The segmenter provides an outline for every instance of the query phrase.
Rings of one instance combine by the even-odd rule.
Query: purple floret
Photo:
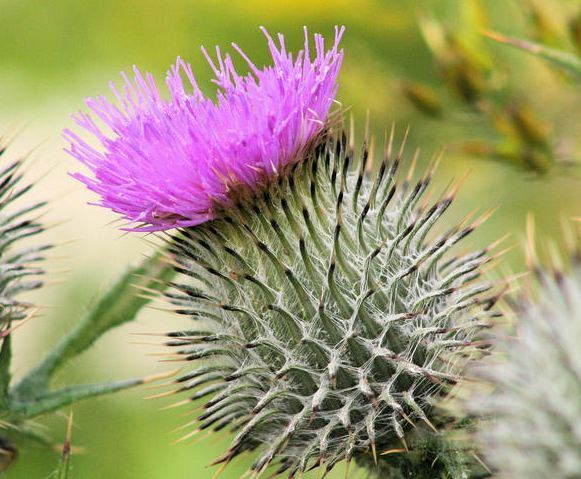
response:
[[[91,115],[82,112],[73,117],[77,124],[94,135],[102,147],[95,148],[69,129],[63,135],[71,143],[67,151],[93,171],[91,177],[77,172],[72,175],[101,197],[98,204],[121,214],[133,230],[152,231],[197,225],[215,218],[220,208],[227,208],[240,189],[253,191],[286,166],[301,159],[305,150],[322,131],[337,91],[337,78],[344,53],[339,46],[344,29],[336,27],[333,47],[326,51],[323,36],[314,35],[315,58],[311,59],[308,33],[305,28],[305,48],[294,57],[286,49],[283,35],[278,35],[278,46],[263,28],[274,64],[259,70],[235,43],[234,48],[248,64],[250,72],[241,76],[235,69],[230,55],[222,56],[217,47],[217,64],[203,51],[215,74],[214,82],[219,86],[216,101],[206,98],[198,87],[190,65],[179,58],[167,73],[166,83],[170,93],[170,100],[162,98],[151,73],[142,74],[135,66],[133,80],[122,74],[124,84],[122,92],[110,84],[118,103],[111,103],[102,96],[86,99],[86,106],[107,126],[101,129]]]

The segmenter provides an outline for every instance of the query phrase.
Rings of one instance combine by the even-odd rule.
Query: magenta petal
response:
[[[236,71],[229,55],[221,56],[218,49],[216,62],[204,51],[215,74],[214,81],[219,88],[215,102],[205,97],[198,87],[190,65],[179,58],[167,73],[166,84],[170,94],[170,100],[161,98],[152,75],[134,67],[132,80],[123,73],[124,83],[121,89],[110,86],[117,100],[115,105],[103,97],[87,98],[86,104],[94,116],[83,113],[73,117],[77,124],[96,138],[102,147],[96,149],[70,130],[65,130],[64,137],[71,144],[66,151],[87,166],[93,173],[92,178],[79,174],[72,175],[100,196],[99,204],[120,214],[136,230],[153,231],[200,224],[215,217],[215,204],[228,207],[230,186],[237,183],[253,189],[259,180],[273,176],[284,166],[297,160],[312,140],[323,128],[337,91],[337,79],[344,53],[338,47],[345,28],[336,28],[333,47],[325,52],[323,36],[314,34],[315,48],[309,49],[309,37],[305,28],[305,47],[295,57],[285,49],[283,35],[278,36],[279,46],[263,28],[273,61],[273,65],[258,69],[237,45],[232,45],[246,62],[250,72],[242,75]],[[97,126],[96,119],[103,123],[103,127]]]

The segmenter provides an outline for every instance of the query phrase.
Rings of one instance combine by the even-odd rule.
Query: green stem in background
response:
[[[38,406],[31,410],[37,411],[33,415],[52,410],[77,400],[73,398],[80,394],[82,398],[103,394],[143,383],[143,379],[128,380],[117,383],[81,386],[70,388],[47,394],[50,382],[56,371],[73,358],[85,351],[99,338],[109,330],[134,319],[137,314],[150,300],[139,293],[138,288],[159,291],[165,287],[164,283],[174,275],[173,269],[161,259],[162,253],[158,253],[138,266],[126,272],[68,334],[55,346],[53,350],[10,391],[10,400],[16,406],[36,401],[45,404],[44,410]],[[29,417],[31,409],[27,407],[25,415]],[[56,399],[60,393],[62,398]],[[46,399],[51,398],[51,402]]]
[[[518,48],[554,64],[574,75],[577,79],[581,79],[581,57],[575,54],[546,47],[540,44],[521,39],[505,36],[499,33],[492,31],[483,31],[484,35],[498,42]]]

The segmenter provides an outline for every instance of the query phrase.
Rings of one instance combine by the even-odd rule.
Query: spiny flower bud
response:
[[[21,170],[23,160],[16,160],[0,166],[0,329],[9,328],[11,321],[23,319],[30,304],[17,299],[18,294],[34,289],[39,288],[43,283],[36,278],[44,272],[33,264],[43,259],[43,252],[48,249],[50,245],[38,245],[19,248],[15,246],[22,240],[43,232],[43,226],[32,216],[45,205],[44,201],[25,205],[17,205],[19,199],[31,189],[32,185],[19,186],[23,176]],[[6,152],[6,146],[0,146],[0,160]]]
[[[491,394],[478,394],[473,399],[472,409],[491,418],[480,435],[487,462],[498,471],[495,477],[515,479],[562,479],[578,477],[581,470],[581,259],[577,254],[568,273],[536,268],[532,294],[516,302],[514,313],[518,319],[516,335],[497,342],[498,356],[484,362],[483,373],[495,388]]]
[[[480,266],[490,260],[487,249],[450,257],[449,250],[472,231],[480,220],[435,235],[431,230],[452,204],[452,191],[431,204],[424,198],[433,170],[415,182],[411,173],[402,181],[396,180],[403,148],[394,156],[390,140],[377,175],[368,174],[369,152],[365,146],[357,159],[343,134],[329,139],[280,174],[277,180],[251,198],[243,198],[220,219],[177,232],[169,245],[184,281],[172,283],[174,290],[165,293],[178,312],[192,318],[197,324],[190,330],[171,333],[169,344],[177,349],[177,360],[192,361],[193,369],[176,380],[176,392],[188,394],[189,400],[207,399],[196,428],[185,439],[204,429],[231,429],[237,433],[225,455],[216,461],[226,463],[245,451],[256,451],[257,458],[252,467],[258,474],[271,465],[291,477],[321,465],[328,471],[340,461],[364,456],[376,458],[384,450],[406,450],[408,432],[415,428],[436,431],[431,409],[459,381],[470,357],[482,347],[478,334],[487,326],[496,298],[489,283],[479,282]]]

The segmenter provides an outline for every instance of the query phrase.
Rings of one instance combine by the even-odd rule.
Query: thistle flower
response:
[[[172,101],[161,101],[150,74],[144,77],[136,70],[135,85],[128,81],[123,112],[102,99],[88,101],[90,108],[115,130],[115,138],[105,137],[86,114],[77,121],[99,138],[106,151],[102,155],[70,132],[71,153],[92,168],[96,178],[79,177],[102,196],[101,204],[121,213],[128,221],[145,223],[142,231],[181,227],[168,241],[174,264],[184,278],[165,294],[178,311],[200,322],[191,330],[168,334],[180,360],[194,361],[193,369],[176,380],[176,392],[190,394],[190,400],[208,398],[196,429],[185,434],[187,439],[200,430],[231,428],[237,435],[220,461],[226,464],[244,451],[257,451],[253,468],[258,474],[272,465],[292,476],[321,465],[328,471],[341,460],[378,458],[379,452],[416,445],[411,429],[418,429],[425,454],[403,455],[403,462],[420,462],[404,470],[425,471],[424,477],[457,473],[450,468],[464,467],[465,461],[439,461],[442,423],[432,409],[459,381],[470,357],[480,351],[479,333],[488,323],[496,297],[490,284],[477,281],[481,265],[489,261],[489,248],[444,260],[446,253],[482,221],[461,225],[433,237],[430,231],[452,203],[453,190],[431,205],[422,200],[433,173],[432,169],[414,185],[412,171],[402,183],[396,179],[403,149],[393,156],[393,131],[377,175],[369,176],[371,157],[366,146],[357,160],[343,133],[336,135],[325,122],[336,90],[336,79],[343,55],[337,48],[343,31],[337,29],[333,48],[325,53],[322,37],[316,36],[316,58],[310,61],[308,41],[295,60],[286,52],[282,36],[279,49],[267,35],[275,66],[260,71],[245,57],[253,73],[240,78],[227,55],[214,70],[221,90],[216,104],[205,99],[196,86],[192,71],[179,60],[167,77]],[[185,93],[179,71],[184,70],[195,91],[190,96]],[[380,470],[404,468],[386,459]]]
[[[169,334],[169,345],[177,349],[177,360],[192,361],[192,370],[175,380],[175,393],[187,394],[191,401],[205,399],[205,410],[183,440],[205,429],[237,431],[230,447],[217,462],[226,463],[245,451],[255,451],[257,458],[252,467],[258,474],[272,465],[275,473],[294,476],[321,465],[329,472],[338,461],[356,459],[370,466],[381,460],[381,477],[401,477],[384,475],[399,468],[399,460],[377,459],[382,451],[403,451],[403,461],[422,463],[405,469],[425,472],[420,477],[464,477],[445,468],[456,466],[432,456],[406,454],[416,430],[426,444],[425,433],[441,439],[440,423],[432,408],[459,382],[470,357],[480,351],[479,333],[488,323],[496,297],[489,283],[477,281],[481,265],[489,261],[489,248],[459,256],[447,257],[448,251],[481,223],[462,224],[442,234],[429,233],[451,204],[455,193],[448,191],[432,205],[422,199],[432,176],[432,169],[414,184],[411,173],[404,181],[397,180],[401,151],[394,157],[390,141],[376,177],[366,174],[371,159],[366,147],[356,159],[343,134],[326,140],[252,199],[240,202],[221,219],[177,232],[169,245],[185,281],[173,283],[166,295],[178,312],[196,320],[194,328]]]
[[[206,98],[199,88],[190,65],[179,58],[168,72],[166,82],[170,95],[170,100],[163,99],[151,74],[143,74],[135,66],[133,80],[122,73],[125,82],[123,92],[110,85],[118,101],[117,106],[103,97],[86,99],[87,106],[112,132],[106,133],[89,114],[81,113],[74,117],[77,123],[96,138],[104,151],[91,146],[72,131],[66,129],[64,136],[71,143],[67,151],[91,169],[93,177],[78,173],[73,175],[100,196],[99,204],[120,214],[140,230],[149,231],[196,225],[217,217],[220,210],[229,207],[235,198],[245,191],[252,191],[268,182],[284,168],[297,161],[323,130],[337,90],[336,81],[343,55],[338,46],[344,31],[336,27],[333,47],[326,51],[323,36],[316,34],[314,40],[314,59],[311,55],[308,33],[305,28],[304,48],[295,56],[288,52],[282,35],[278,35],[278,45],[263,28],[274,65],[258,69],[236,44],[232,45],[249,66],[250,73],[243,75],[238,73],[229,54],[222,56],[217,47],[217,64],[203,51],[215,74],[214,81],[219,88],[215,102]]]
[[[483,373],[495,388],[491,394],[476,395],[472,400],[472,407],[476,412],[492,417],[479,435],[487,460],[496,470],[499,478],[522,479],[544,479],[549,477],[559,479],[579,477],[581,464],[581,256],[576,254],[568,273],[535,268],[535,283],[531,289],[534,296],[526,296],[516,303],[515,313],[518,319],[516,337],[498,341],[497,348],[504,356],[484,363]]]

